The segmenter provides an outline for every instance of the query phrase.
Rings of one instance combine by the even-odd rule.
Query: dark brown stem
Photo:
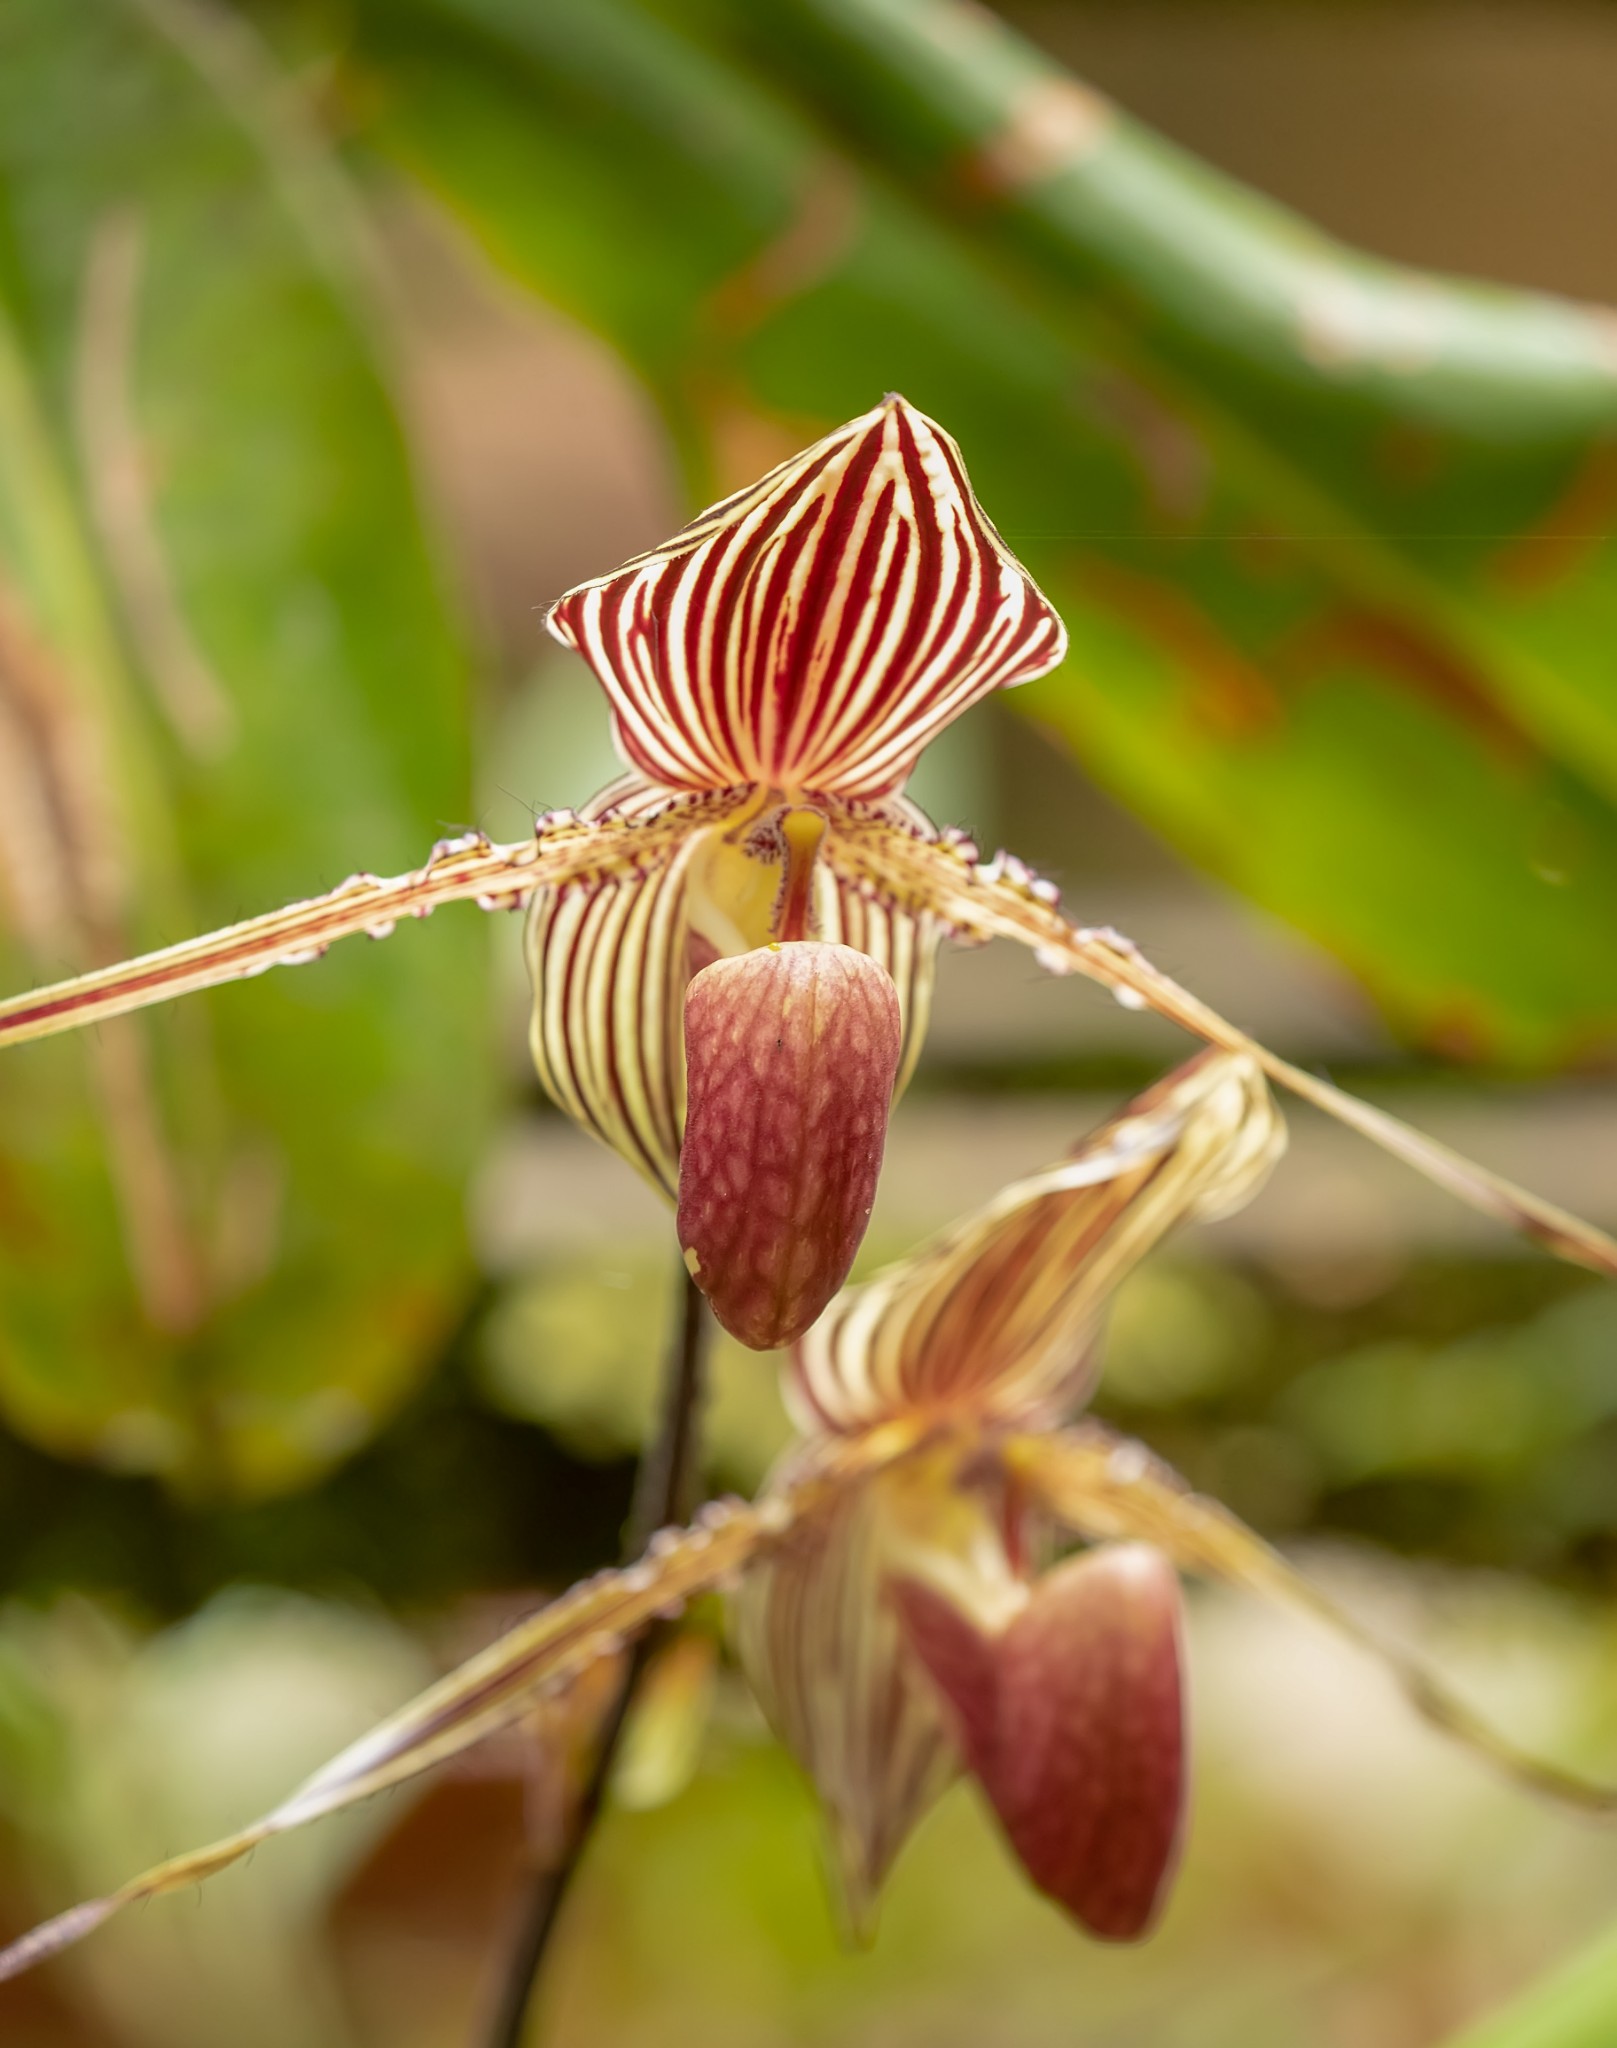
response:
[[[633,1696],[656,1640],[650,1630],[637,1640],[617,1693],[603,1717],[591,1770],[573,1809],[560,1852],[535,1877],[521,1915],[487,2043],[489,2048],[521,2048],[538,1976],[562,1908],[600,1811]],[[638,1559],[658,1529],[690,1518],[697,1486],[700,1413],[712,1323],[705,1299],[681,1264],[678,1321],[670,1342],[658,1431],[641,1462],[625,1537],[625,1560]]]
[[[713,1321],[705,1298],[681,1260],[675,1326],[671,1334],[663,1382],[663,1404],[657,1434],[640,1464],[624,1545],[630,1562],[639,1557],[660,1527],[689,1520],[698,1504],[700,1423]]]

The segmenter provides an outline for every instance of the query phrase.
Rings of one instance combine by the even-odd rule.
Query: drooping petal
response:
[[[1083,974],[1216,1046],[1247,1056],[1272,1080],[1364,1136],[1461,1200],[1565,1260],[1617,1278],[1617,1238],[1459,1153],[1392,1115],[1271,1052],[1157,969],[1132,942],[1109,928],[1076,927],[1061,913],[1058,891],[1005,855],[984,863],[967,839],[897,829],[889,817],[848,815],[827,845],[827,857],[845,887],[865,889],[910,913],[931,912],[955,937],[983,941],[1001,936],[1028,946],[1049,972]]]
[[[643,1629],[707,1591],[734,1585],[740,1576],[877,1474],[903,1471],[916,1450],[916,1432],[896,1427],[855,1441],[822,1445],[779,1475],[754,1505],[730,1499],[709,1502],[689,1528],[659,1531],[638,1563],[588,1579],[518,1625],[324,1765],[274,1809],[232,1836],[154,1867],[103,1898],[73,1907],[0,1949],[0,1982],[17,1975],[78,1942],[126,1906],[195,1884],[241,1859],[261,1843],[403,1783],[525,1718],[550,1689],[569,1685]]]
[[[541,1083],[561,1108],[672,1196],[675,1192],[684,1104],[682,1003],[691,968],[688,943],[689,873],[705,841],[701,823],[678,835],[656,830],[669,811],[668,793],[650,789],[639,777],[625,777],[595,798],[583,814],[590,822],[618,826],[630,854],[639,848],[636,832],[657,832],[650,857],[574,887],[534,895],[525,942],[534,991],[529,1043]]]
[[[649,779],[673,789],[709,789],[746,781],[787,790],[875,796],[899,789],[921,749],[960,713],[989,692],[1043,675],[1065,653],[1064,627],[975,503],[955,442],[901,398],[893,396],[704,514],[664,545],[564,595],[547,616],[553,634],[585,657],[608,692],[622,752]]]
[[[678,1236],[688,1267],[726,1329],[755,1350],[791,1343],[810,1326],[845,1279],[869,1223],[902,1041],[897,993],[887,971],[850,947],[805,941],[762,948],[708,965],[691,983],[684,1004],[688,1110],[679,1168]]]
[[[879,1888],[912,1829],[958,1772],[958,1750],[934,1692],[884,1591],[886,1578],[918,1550],[951,1561],[985,1587],[987,1598],[1002,1597],[1009,1578],[996,1532],[980,1506],[924,1466],[913,1472],[895,1471],[843,1492],[824,1513],[801,1522],[790,1539],[748,1575],[736,1604],[737,1647],[745,1672],[774,1730],[811,1778],[828,1820],[836,1873],[853,1931],[868,1933]]]
[[[986,1416],[1045,1417],[1071,1404],[1086,1387],[1095,1318],[1120,1280],[1177,1222],[1237,1207],[1259,1187],[1283,1145],[1283,1127],[1255,1065],[1244,1058],[1207,1051],[1158,1083],[1076,1149],[1071,1159],[1017,1184],[907,1258],[839,1296],[793,1353],[794,1388],[809,1419],[825,1428],[852,1431],[894,1414],[968,1409]]]
[[[984,1629],[947,1595],[919,1578],[900,1582],[893,1591],[910,1640],[952,1708],[965,1761],[983,1786],[1032,1881],[1102,1938],[1131,1941],[1150,1930],[1177,1859],[1185,1801],[1185,1750],[1179,1590],[1174,1570],[1157,1550],[1135,1544],[1105,1548],[1071,1559],[1036,1583],[1028,1600],[998,1632]]]

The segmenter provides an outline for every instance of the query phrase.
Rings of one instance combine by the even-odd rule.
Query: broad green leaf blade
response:
[[[960,206],[938,221],[886,186],[736,59],[627,0],[561,0],[537,10],[506,0],[419,0],[366,12],[357,60],[375,73],[357,99],[380,110],[372,137],[446,196],[505,268],[607,333],[656,390],[693,465],[695,494],[736,484],[896,387],[957,435],[985,507],[1068,619],[1074,652],[1060,673],[1011,696],[1195,858],[1327,943],[1370,985],[1402,1028],[1449,1050],[1537,1064],[1583,1054],[1617,1033],[1617,821],[1586,775],[1586,749],[1561,759],[1500,688],[1459,568],[1399,561],[1294,432],[1287,477],[1181,374],[1143,375],[1139,345],[1014,280],[959,235]],[[868,52],[846,80],[780,63],[781,92],[813,88],[819,105],[857,115],[878,68]],[[746,45],[778,56],[808,0],[748,17]],[[1584,378],[1554,432],[1587,436],[1595,386]],[[881,105],[907,106],[926,81],[888,84]],[[714,0],[697,19],[730,22],[729,0]],[[1074,913],[1101,923],[1108,906],[1084,901]],[[1300,474],[1311,492],[1304,518],[1292,494]],[[895,111],[891,148],[911,136]]]
[[[1617,794],[1617,542],[1610,514],[1617,481],[1617,331],[1607,310],[1434,277],[1360,255],[1157,137],[989,16],[952,0],[784,0],[764,25],[722,0],[775,70],[926,193],[1042,276],[1091,349],[1144,377],[1242,479],[1272,525],[1451,654],[1520,725]]]
[[[469,804],[463,668],[365,315],[347,195],[239,22],[185,0],[17,0],[0,24],[0,563],[5,771],[34,800],[0,846],[0,963],[8,989],[26,988],[330,886],[361,863],[405,869]],[[477,920],[443,919],[389,947],[13,1057],[0,1077],[0,1171],[8,1219],[0,1262],[0,1401],[14,1425],[60,1452],[96,1456],[200,1489],[259,1491],[294,1483],[352,1448],[433,1356],[467,1291],[460,1188],[484,1109],[483,935]]]

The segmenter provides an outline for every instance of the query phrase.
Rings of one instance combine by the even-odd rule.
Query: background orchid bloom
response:
[[[1257,1190],[1284,1148],[1284,1127],[1252,1062],[1206,1052],[1139,1097],[1058,1165],[1005,1189],[991,1204],[864,1285],[845,1290],[791,1358],[790,1392],[805,1429],[799,1460],[895,1426],[929,1428],[933,1444],[914,1461],[869,1475],[750,1575],[740,1598],[740,1655],[773,1724],[816,1784],[827,1813],[842,1891],[855,1927],[867,1924],[878,1887],[916,1821],[964,1763],[980,1781],[1031,1876],[1097,1934],[1133,1938],[1150,1924],[1179,1836],[1184,1786],[1177,1579],[1159,1551],[1119,1545],[1039,1574],[1041,1535],[996,1452],[1003,1434],[1051,1430],[1086,1399],[1098,1369],[1099,1321],[1117,1284],[1178,1222],[1237,1209]]]
[[[628,861],[583,886],[535,893],[527,935],[535,998],[531,1044],[541,1080],[562,1108],[680,1200],[680,1238],[692,1272],[731,1332],[759,1349],[795,1340],[845,1279],[871,1209],[888,1105],[910,1071],[924,1031],[940,925],[927,908],[838,873],[830,854],[856,803],[861,828],[930,836],[935,828],[897,794],[924,745],[983,694],[1043,675],[1066,651],[1064,627],[977,506],[955,443],[897,395],[702,515],[672,541],[563,596],[547,615],[552,634],[587,660],[611,702],[615,740],[633,771],[585,809],[601,827],[683,819],[687,828],[652,857]],[[688,1060],[691,1097],[704,1111],[683,1169]],[[746,969],[720,974],[717,962],[750,955]],[[714,809],[680,808],[694,794]]]
[[[920,1046],[939,939],[1014,939],[1054,973],[1080,972],[1260,1069],[1479,1208],[1569,1259],[1617,1276],[1617,1240],[1265,1049],[1160,972],[1114,931],[1076,926],[1061,913],[1057,891],[1008,854],[986,862],[963,834],[938,831],[900,792],[921,748],[986,693],[1043,675],[1065,652],[1064,627],[976,504],[953,440],[901,398],[892,395],[644,555],[562,597],[549,614],[553,632],[584,655],[605,689],[628,772],[582,810],[541,817],[531,839],[500,847],[475,834],[438,845],[422,870],[387,880],[360,873],[325,896],[0,1004],[0,1045],[50,1035],[193,990],[314,957],[344,935],[387,936],[399,920],[468,897],[490,910],[528,904],[535,1063],[556,1102],[671,1195],[677,1193],[688,1058],[724,1057],[744,1010],[760,1042],[759,1014],[791,993],[771,944],[841,946],[862,962],[843,975],[873,1013],[890,976],[902,1033],[894,1084],[901,1088]],[[773,1290],[803,1308],[830,1296],[881,1149],[852,1148],[835,1206],[843,1222],[816,1250],[810,1277]],[[701,1269],[703,1249],[738,1237],[735,1217],[707,1217],[692,1254],[719,1313],[745,1336],[758,1264],[778,1257],[804,1204],[784,1202],[774,1244],[742,1244],[740,1303],[726,1303],[725,1274]],[[749,959],[740,1004],[709,1003],[706,1045],[686,1046],[684,992],[720,960]],[[842,1070],[806,1029],[773,1135]],[[730,1167],[738,1185],[762,1155],[744,1149]]]
[[[1177,1569],[1206,1573],[1285,1601],[1376,1652],[1418,1711],[1526,1786],[1588,1812],[1617,1815],[1617,1795],[1515,1750],[1402,1651],[1387,1648],[1215,1503],[1194,1497],[1141,1447],[1091,1424],[1061,1424],[1092,1383],[1097,1324],[1116,1281],[1176,1223],[1236,1208],[1259,1186],[1282,1147],[1281,1124],[1253,1062],[1206,1052],[1147,1092],[1059,1164],[1016,1184],[912,1256],[840,1296],[789,1369],[802,1439],[755,1503],[713,1502],[688,1529],[662,1531],[638,1563],[579,1584],[358,1741],[238,1835],[148,1871],[114,1893],[70,1909],[0,1952],[3,1979],[77,1942],[126,1905],[206,1879],[265,1841],[407,1780],[517,1722],[621,1652],[626,1640],[704,1591],[737,1588],[742,1661],[777,1727],[812,1775],[829,1815],[849,1907],[862,1920],[895,1854],[926,1806],[963,1767],[975,1775],[1031,1879],[1100,1936],[1128,1939],[1148,1930],[1172,1873],[1184,1808],[1184,1724]],[[1047,1543],[1064,1531],[1096,1546],[1042,1570]]]

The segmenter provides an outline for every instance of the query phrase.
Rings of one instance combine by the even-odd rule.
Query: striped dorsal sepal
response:
[[[1041,676],[1063,657],[1067,640],[1060,620],[977,505],[954,441],[896,394],[705,513],[662,546],[564,595],[547,616],[552,633],[583,655],[609,694],[624,754],[652,781],[679,790],[743,783],[871,797],[898,790],[925,744],[983,695]]]

